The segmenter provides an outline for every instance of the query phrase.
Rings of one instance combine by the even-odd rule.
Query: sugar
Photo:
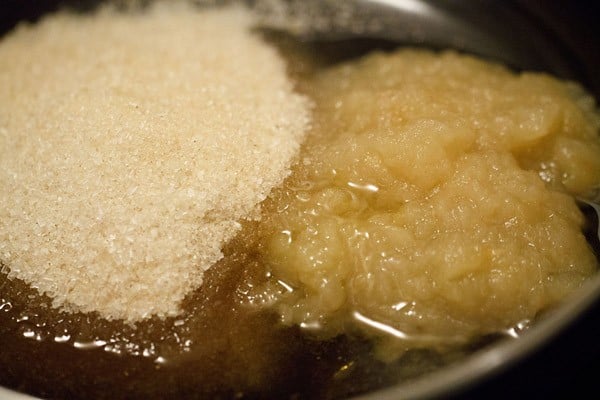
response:
[[[118,12],[107,8],[86,17],[63,12],[47,17],[35,25],[19,27],[0,43],[0,262],[15,276],[53,298],[53,305],[71,311],[98,312],[106,318],[134,321],[151,316],[177,316],[182,298],[202,284],[203,273],[222,257],[221,247],[239,231],[242,218],[256,218],[258,203],[286,177],[310,121],[308,100],[294,92],[280,55],[251,32],[253,17],[241,8],[200,10],[180,5],[161,4],[143,12]]]

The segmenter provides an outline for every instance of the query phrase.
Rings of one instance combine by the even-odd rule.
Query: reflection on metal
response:
[[[367,3],[376,3],[393,7],[410,13],[423,14],[427,14],[435,11],[431,6],[422,1],[418,0],[368,0]]]

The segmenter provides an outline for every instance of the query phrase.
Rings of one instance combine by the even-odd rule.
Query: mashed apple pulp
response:
[[[264,304],[277,309],[283,322],[317,330],[320,336],[333,336],[357,325],[370,335],[387,337],[381,354],[393,359],[408,348],[463,342],[477,336],[501,331],[531,319],[566,296],[596,270],[597,262],[582,232],[583,218],[572,196],[592,195],[600,182],[599,118],[592,99],[577,86],[539,74],[514,74],[504,68],[450,52],[439,55],[424,51],[403,50],[388,54],[376,54],[319,73],[309,91],[316,102],[314,129],[293,177],[271,197],[262,227],[265,238],[259,254],[272,275],[272,281],[261,289],[269,294]]]

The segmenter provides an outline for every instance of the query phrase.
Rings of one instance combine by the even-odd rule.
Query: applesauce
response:
[[[328,338],[353,328],[388,343],[379,349],[383,358],[394,358],[409,348],[455,344],[531,321],[541,312],[555,305],[595,272],[598,263],[582,232],[583,218],[572,196],[593,196],[600,182],[599,118],[592,99],[577,85],[559,81],[546,75],[530,73],[516,74],[500,66],[451,52],[439,54],[418,50],[399,50],[390,54],[378,53],[318,73],[307,90],[316,101],[313,130],[293,176],[267,202],[260,255],[272,278],[251,297],[264,290],[268,294],[261,304],[275,308],[284,324],[299,325]]]

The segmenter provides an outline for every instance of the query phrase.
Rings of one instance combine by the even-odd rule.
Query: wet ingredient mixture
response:
[[[580,87],[540,74],[516,74],[499,66],[450,52],[439,54],[416,50],[401,50],[388,54],[377,53],[317,74],[310,93],[316,101],[315,126],[292,178],[267,201],[271,211],[263,225],[265,238],[259,254],[273,278],[267,289],[277,294],[274,306],[285,324],[298,324],[326,336],[334,336],[354,326],[384,341],[381,357],[394,358],[406,348],[453,344],[532,320],[538,313],[558,303],[596,271],[597,261],[581,230],[584,220],[572,196],[592,196],[600,183],[599,117],[593,101]]]
[[[572,196],[594,196],[600,182],[599,118],[594,101],[579,86],[539,74],[516,74],[500,66],[457,54],[411,50],[377,53],[329,67],[317,63],[320,54],[299,52],[297,43],[278,48],[301,96],[296,94],[276,51],[250,34],[244,12],[210,12],[205,24],[197,24],[197,14],[168,7],[137,15],[52,16],[41,23],[42,40],[62,39],[71,26],[91,34],[114,24],[137,46],[146,43],[137,28],[159,41],[163,53],[112,52],[116,64],[97,65],[81,35],[73,35],[61,59],[91,60],[80,75],[101,67],[113,71],[130,65],[122,82],[74,92],[64,85],[80,82],[51,69],[45,90],[11,91],[1,97],[3,103],[17,95],[46,106],[43,119],[34,106],[2,116],[1,151],[5,151],[1,197],[14,206],[1,208],[17,224],[3,226],[0,285],[0,384],[46,398],[340,398],[401,382],[457,361],[511,329],[522,329],[562,300],[597,270],[597,261],[582,233],[583,219]],[[162,39],[159,27],[202,43],[202,29],[232,29],[237,35],[211,35],[206,44],[225,39],[228,45],[212,51],[204,69],[189,63],[187,42]],[[158,89],[171,87],[158,65],[174,54],[200,80],[182,82],[168,97]],[[109,264],[69,261],[82,255],[107,255],[111,242],[94,240],[94,227],[130,232],[113,240],[119,251]],[[16,32],[23,42],[10,49],[20,53],[41,32],[32,27]],[[205,202],[197,186],[204,181],[223,189],[211,202]],[[193,246],[178,247],[181,240],[212,248],[210,261],[200,262]],[[193,143],[197,126],[211,125],[216,135]],[[99,224],[94,204],[111,204],[116,208]],[[144,114],[128,102],[133,95],[138,104],[164,109],[165,113]],[[207,176],[203,157],[241,169],[218,168]],[[222,74],[214,66],[224,67],[240,80],[209,84]],[[4,79],[6,87],[34,88],[37,81]],[[232,59],[230,52],[259,51],[263,58]],[[157,169],[125,168],[114,160],[134,165],[145,159]],[[122,182],[154,182],[129,193]],[[60,107],[44,95],[52,90],[62,91]],[[306,131],[308,97],[314,105],[310,131]],[[172,247],[153,239],[150,222]],[[140,196],[137,191],[156,187],[156,197]],[[260,142],[266,125],[277,138]],[[100,192],[75,190],[86,181]],[[294,160],[291,176],[279,185],[288,172],[282,166]],[[197,227],[222,227],[209,234],[196,231]],[[96,180],[66,179],[75,172]],[[37,67],[24,55],[21,61],[34,72]],[[264,167],[273,173],[267,182],[259,173]],[[184,289],[164,298],[173,284]],[[0,41],[0,52],[10,48],[11,40]],[[53,186],[41,179],[53,171]],[[34,222],[46,216],[45,230]],[[300,154],[292,158],[306,132]],[[118,193],[112,202],[101,196]],[[119,83],[135,86],[119,91]],[[91,95],[97,103],[81,103]],[[153,254],[165,263],[150,261]]]

